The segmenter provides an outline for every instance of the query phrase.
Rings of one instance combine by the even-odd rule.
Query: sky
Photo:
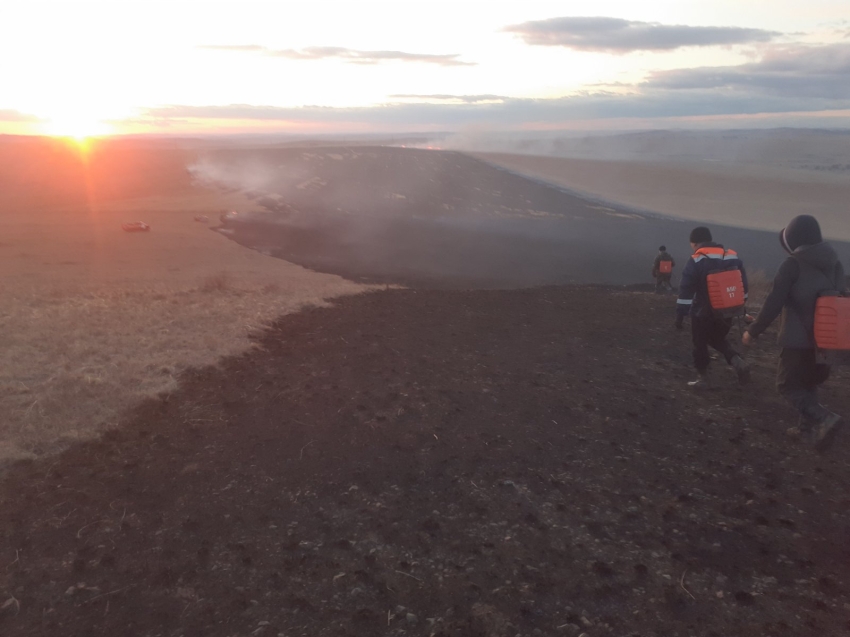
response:
[[[730,128],[786,126],[850,128],[850,7],[847,0],[596,0],[592,2],[396,0],[392,2],[322,1],[301,2],[112,0],[99,2],[0,0],[0,133],[64,135],[121,134],[193,135],[227,133],[271,133],[304,134],[508,131],[594,131],[669,128]]]

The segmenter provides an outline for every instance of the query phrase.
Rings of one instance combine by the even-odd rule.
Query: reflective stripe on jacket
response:
[[[682,271],[677,304],[677,313],[682,316],[689,314],[693,316],[705,317],[713,314],[708,295],[706,276],[712,272],[726,270],[737,269],[741,271],[746,299],[748,292],[748,281],[743,263],[735,251],[726,249],[720,244],[709,242],[698,245],[696,251],[690,258]]]

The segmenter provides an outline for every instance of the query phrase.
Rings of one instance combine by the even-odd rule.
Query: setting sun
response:
[[[59,116],[50,119],[44,127],[46,133],[53,136],[71,137],[78,140],[83,140],[90,137],[106,135],[111,133],[111,127],[107,124],[99,120],[83,117]]]

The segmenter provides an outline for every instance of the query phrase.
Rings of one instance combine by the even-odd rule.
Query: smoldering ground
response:
[[[689,254],[687,237],[693,223],[581,197],[569,191],[536,181],[457,152],[385,147],[231,149],[208,153],[189,168],[195,179],[221,188],[243,190],[254,200],[257,208],[226,223],[230,236],[238,242],[313,269],[364,280],[444,287],[517,287],[564,283],[631,285],[650,282],[650,264],[659,245],[666,244],[682,265]],[[716,225],[707,219],[719,241],[741,253],[750,268],[773,272],[784,256],[774,233]],[[848,244],[837,244],[845,260],[850,253]]]

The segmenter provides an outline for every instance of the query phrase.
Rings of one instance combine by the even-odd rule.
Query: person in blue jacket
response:
[[[708,372],[710,361],[709,346],[718,351],[735,370],[741,384],[748,383],[750,374],[749,365],[732,346],[727,339],[732,326],[732,319],[717,316],[710,304],[706,276],[711,272],[736,268],[741,271],[745,294],[748,290],[747,278],[743,263],[735,251],[726,249],[720,244],[714,242],[709,228],[700,226],[692,230],[689,239],[693,253],[682,272],[677,303],[676,329],[682,329],[684,317],[690,315],[693,346],[693,359],[699,378],[688,383],[691,388],[702,389],[710,387]]]

